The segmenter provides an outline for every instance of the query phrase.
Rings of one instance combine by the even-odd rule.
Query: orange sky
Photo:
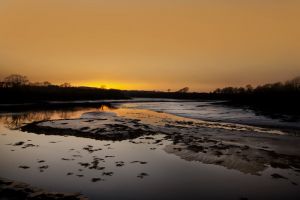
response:
[[[99,86],[104,85],[110,88],[159,90],[178,89],[187,85],[194,91],[208,91],[218,87],[230,85],[261,84],[267,82],[282,81],[300,75],[300,1],[294,0],[226,0],[122,0],[0,0],[0,79],[12,73],[17,73],[26,75],[33,81],[47,80],[53,83],[71,82],[75,85]]]

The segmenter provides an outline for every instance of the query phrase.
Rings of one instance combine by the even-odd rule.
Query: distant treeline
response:
[[[86,100],[90,100],[113,99],[125,99],[124,93],[122,91],[113,89],[88,88],[82,87],[69,87],[49,86],[45,87],[37,86],[21,86],[23,87],[0,88],[0,95],[1,93],[0,103],[4,103],[8,104],[13,103],[39,103],[43,101],[67,101]]]
[[[171,92],[155,91],[147,91],[133,90],[129,90],[127,91],[123,91],[124,93],[127,97],[136,98],[159,98],[178,99],[209,99],[211,95],[209,94],[211,93],[206,93],[188,92],[178,92],[180,91],[175,92]]]
[[[250,85],[248,85],[245,87],[225,87],[221,89],[217,89],[212,93],[219,94],[233,94],[231,95],[238,94],[254,94],[271,93],[282,94],[299,93],[300,91],[300,77],[296,77],[296,78],[287,81],[283,83],[282,82],[278,82],[269,84],[260,85],[254,88]]]
[[[70,83],[66,83],[59,85],[54,85],[46,81],[39,83],[32,83],[24,76],[14,74],[7,77],[0,83],[0,95],[1,93],[0,103],[4,104],[21,103],[39,103],[47,101],[65,101],[88,100],[115,99],[121,99],[126,98],[121,90],[109,89],[98,88],[84,87],[72,87]]]
[[[229,101],[225,104],[236,106],[245,106],[249,108],[259,110],[263,112],[273,113],[275,116],[277,112],[280,114],[284,113],[287,114],[295,114],[300,115],[300,76],[293,79],[285,82],[284,83],[280,82],[270,84],[266,84],[258,86],[254,88],[248,84],[246,87],[226,87],[221,89],[217,89],[209,95],[215,99],[225,100]]]
[[[189,88],[185,87],[175,92],[146,91],[135,91],[121,90],[100,88],[84,87],[74,87],[69,83],[64,83],[60,85],[54,85],[47,81],[41,82],[30,82],[26,76],[18,75],[19,74],[14,74],[4,78],[0,85],[0,92],[1,96],[0,100],[0,104],[28,103],[41,103],[47,101],[64,101],[93,100],[116,99],[126,99],[135,97],[148,98],[163,98],[186,99],[197,99],[205,97],[206,98],[210,95],[206,93],[188,93]]]
[[[280,82],[253,87],[250,84],[245,87],[227,87],[207,93],[188,92],[189,88],[185,87],[175,92],[167,91],[168,92],[158,91],[134,91],[85,87],[72,87],[70,83],[66,83],[59,85],[53,85],[47,81],[43,82],[35,83],[30,82],[25,76],[17,75],[10,75],[0,82],[0,104],[25,103],[39,103],[47,101],[65,101],[88,100],[116,99],[141,98],[165,98],[182,99],[205,100],[226,100],[226,104],[234,106],[245,106],[253,109],[257,109],[269,111],[277,111],[285,113],[300,113],[300,108],[299,104],[300,100],[300,77],[295,78],[284,83]]]

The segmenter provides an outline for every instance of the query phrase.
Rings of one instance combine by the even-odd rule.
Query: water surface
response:
[[[25,123],[43,120],[80,118],[91,112],[114,112],[122,117],[137,118],[143,118],[148,123],[154,125],[170,118],[177,120],[177,116],[188,121],[192,118],[235,123],[247,120],[268,122],[277,124],[277,120],[255,115],[243,110],[230,110],[230,108],[213,107],[205,102],[146,102],[142,103],[135,103],[115,104],[116,108],[121,107],[121,109],[114,109],[78,108],[70,110],[38,111],[30,111],[22,113],[2,113],[0,119],[0,154],[1,158],[0,167],[0,177],[24,182],[50,191],[65,192],[80,192],[91,199],[217,199],[239,199],[244,197],[250,199],[299,199],[300,193],[300,173],[290,169],[281,169],[268,166],[259,172],[258,176],[235,169],[229,169],[223,166],[185,159],[173,153],[166,151],[167,146],[174,144],[171,140],[165,139],[163,134],[153,135],[147,138],[143,136],[137,138],[120,141],[103,141],[79,137],[69,136],[40,135],[32,133],[23,132],[17,129]],[[102,170],[89,169],[79,163],[91,163],[95,157],[102,159],[98,165],[105,168]],[[275,173],[279,174],[289,179],[274,179],[271,175]],[[89,144],[94,149],[102,149],[92,152],[85,150]],[[101,178],[101,181],[93,182],[92,178]],[[279,135],[269,134],[273,137],[283,137]],[[19,142],[24,142],[24,145],[14,145]],[[19,168],[19,166],[28,166],[28,169]],[[170,113],[175,115],[164,114],[160,112]],[[221,134],[223,129],[217,129]],[[120,162],[125,165],[117,166]]]

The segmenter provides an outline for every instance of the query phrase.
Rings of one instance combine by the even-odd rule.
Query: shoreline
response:
[[[211,180],[214,174],[225,173],[221,177],[215,176],[209,186],[213,188],[216,181],[226,181],[228,175],[247,182],[254,179],[263,182],[269,187],[279,185],[298,194],[297,189],[300,184],[299,178],[300,172],[300,138],[292,136],[260,131],[254,127],[242,126],[237,124],[211,123],[144,109],[105,107],[101,109],[94,109],[84,108],[69,112],[38,112],[28,116],[28,121],[24,118],[19,127],[9,131],[9,127],[2,127],[4,140],[1,147],[7,156],[3,161],[15,160],[15,164],[3,163],[8,172],[23,173],[26,178],[19,178],[20,175],[8,175],[4,174],[0,176],[14,180],[21,180],[34,185],[42,185],[51,191],[79,191],[90,199],[98,199],[96,186],[105,189],[122,190],[122,185],[130,180],[132,183],[127,197],[140,197],[141,193],[134,193],[135,189],[141,187],[141,192],[144,184],[151,188],[154,180],[154,187],[159,184],[161,175],[168,169],[168,181],[179,176],[176,183],[169,182],[182,189],[181,180],[188,181],[192,180],[187,175],[201,177],[203,172],[209,170],[207,180]],[[53,179],[54,187],[45,186],[44,182],[56,176],[65,177],[62,184]],[[232,190],[231,195],[247,196],[252,199],[251,195],[238,193]],[[30,178],[34,172],[39,177],[31,183]],[[87,184],[92,190],[87,189],[81,190],[81,184]],[[181,166],[180,176],[174,166]],[[27,161],[26,155],[30,155],[33,161]],[[63,187],[72,183],[76,185],[74,190],[71,186]],[[201,180],[196,179],[195,184],[199,183],[204,184]],[[115,196],[105,192],[103,196]],[[114,187],[120,183],[120,188]],[[169,168],[161,168],[162,165]],[[188,187],[185,191],[190,191]],[[19,156],[23,157],[16,160]],[[208,196],[212,194],[204,194]]]
[[[136,98],[138,99],[108,100],[101,100],[79,101],[66,101],[68,102],[60,101],[49,101],[37,103],[17,104],[0,104],[0,115],[1,113],[5,114],[7,112],[20,112],[46,110],[67,110],[65,111],[81,108],[94,108],[96,109],[105,106],[114,108],[115,104],[138,103],[155,103],[164,102],[162,103],[170,102],[174,103],[175,102],[207,102],[212,104],[228,106],[225,101],[209,100],[193,100],[171,99],[164,99]],[[278,124],[266,124],[258,122],[241,121],[221,119],[208,119],[204,117],[194,117],[170,112],[160,111],[153,109],[153,111],[158,112],[163,112],[169,114],[194,120],[202,120],[207,122],[218,123],[230,123],[244,125],[254,126],[262,128],[268,128],[277,130],[287,132],[291,135],[296,136],[300,136],[300,127],[291,125],[283,124],[282,125]],[[262,114],[261,116],[272,119],[282,121],[286,123],[284,120],[284,116],[277,118],[271,118]],[[237,107],[232,108],[238,108],[244,110],[250,110],[242,106]],[[255,111],[250,109],[251,113]]]
[[[89,117],[83,118],[52,120],[29,123],[21,128],[22,131],[35,133],[37,134],[71,136],[102,140],[117,141],[130,140],[141,137],[149,138],[150,139],[157,134],[163,134],[164,138],[158,142],[168,140],[173,143],[164,149],[168,153],[175,154],[183,159],[199,161],[203,163],[212,164],[223,166],[229,169],[235,169],[242,172],[258,175],[260,171],[264,171],[269,166],[275,168],[288,169],[300,171],[300,150],[297,145],[300,141],[299,137],[293,137],[286,135],[279,135],[261,132],[257,132],[253,129],[246,130],[231,128],[203,127],[203,124],[192,121],[178,121],[177,117],[174,120],[165,118],[160,119],[155,123],[157,116],[151,116],[149,113],[147,118],[156,117],[153,122],[145,123],[148,121],[134,119],[129,116],[126,117],[113,115],[102,113],[87,113]],[[235,159],[235,164],[224,162],[229,159]],[[202,132],[206,134],[197,134]]]

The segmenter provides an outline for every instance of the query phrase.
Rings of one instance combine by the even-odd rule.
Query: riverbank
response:
[[[177,155],[183,159],[196,160],[204,163],[225,166],[226,168],[239,170],[246,173],[258,174],[269,166],[284,169],[300,170],[300,146],[299,148],[300,137],[295,137],[291,138],[287,133],[275,130],[250,126],[226,123],[209,122],[197,120],[193,120],[164,113],[159,113],[147,110],[129,109],[111,109],[107,107],[103,111],[83,113],[80,118],[56,120],[49,120],[31,123],[22,127],[21,130],[24,131],[48,135],[68,135],[95,139],[99,140],[118,141],[133,139],[141,137],[152,139],[151,135],[162,134],[166,136],[162,139],[173,142],[165,148],[166,152]],[[235,160],[234,164],[225,162],[232,159]],[[156,142],[161,143],[161,140]]]
[[[299,196],[300,172],[299,137],[279,129],[267,128],[236,123],[208,121],[180,116],[181,114],[192,115],[196,108],[205,109],[208,118],[216,108],[211,109],[209,102],[202,102],[207,106],[196,107],[200,102],[151,102],[115,102],[108,106],[103,106],[95,108],[87,108],[79,107],[68,110],[48,110],[14,113],[2,113],[0,119],[0,149],[2,161],[0,165],[0,177],[27,183],[36,187],[51,191],[74,193],[78,191],[90,199],[154,199],[158,197],[164,199],[242,199],[279,199],[283,197],[296,200]],[[234,116],[240,112],[239,117],[244,111],[232,111]],[[257,192],[257,182],[261,192]],[[170,114],[171,110],[177,114]],[[230,179],[232,184],[227,184]]]

